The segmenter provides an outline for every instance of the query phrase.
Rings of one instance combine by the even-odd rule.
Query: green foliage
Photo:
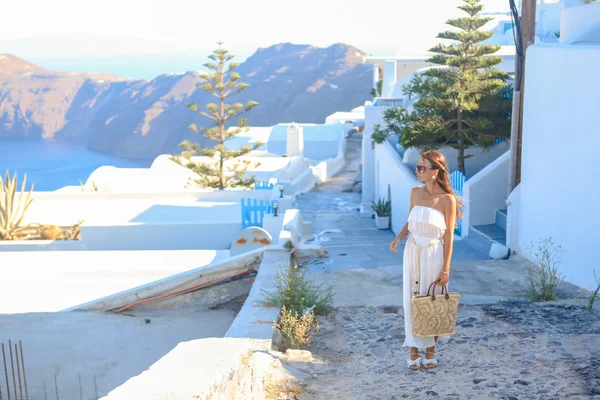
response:
[[[20,191],[17,190],[18,187],[16,171],[11,179],[9,172],[6,172],[4,181],[0,176],[0,240],[10,240],[19,238],[30,226],[20,226],[23,220],[29,207],[33,201],[31,197],[33,191],[34,185],[32,184],[29,192],[25,192],[27,177],[25,173]]]
[[[492,36],[492,32],[478,30],[491,20],[487,17],[480,18],[476,16],[483,8],[480,0],[463,0],[464,4],[458,8],[467,13],[466,17],[451,19],[445,22],[456,30],[442,32],[437,37],[441,39],[453,40],[453,44],[438,44],[429,51],[437,53],[427,61],[440,66],[415,75],[411,81],[403,87],[404,93],[410,97],[417,96],[412,112],[402,108],[385,110],[384,120],[387,125],[385,129],[380,129],[373,138],[376,143],[381,143],[390,134],[400,135],[400,142],[403,147],[436,148],[446,145],[450,145],[458,150],[458,169],[464,173],[465,149],[472,145],[480,146],[486,149],[500,137],[508,137],[510,133],[511,88],[506,85],[507,74],[493,67],[501,62],[501,58],[493,55],[501,46],[480,43]]]
[[[274,292],[262,291],[263,299],[260,304],[281,307],[281,312],[276,328],[282,335],[282,339],[279,345],[279,350],[284,351],[290,348],[306,348],[312,341],[313,336],[318,330],[318,325],[315,319],[315,315],[324,315],[330,313],[333,309],[333,291],[332,287],[325,288],[321,285],[316,285],[306,279],[305,274],[300,272],[296,264],[293,268],[288,268],[283,274],[277,270],[277,277],[274,287]]]
[[[274,292],[262,291],[263,297],[262,304],[275,305],[281,307],[285,306],[288,310],[298,316],[303,315],[306,311],[310,309],[317,315],[324,315],[332,311],[333,288],[329,287],[325,288],[321,285],[316,285],[306,279],[305,274],[299,271],[297,265],[293,268],[288,268],[283,274],[278,270],[276,281],[274,285]]]
[[[552,238],[542,238],[538,240],[537,249],[533,250],[533,245],[531,242],[526,248],[527,252],[531,254],[532,260],[526,263],[525,268],[530,287],[529,297],[534,301],[550,301],[555,299],[556,288],[565,276],[559,273],[560,258],[564,252],[560,245],[556,245]]]
[[[202,148],[196,143],[185,141],[179,145],[185,150],[181,153],[182,157],[189,160],[193,155],[202,155],[214,158],[209,162],[195,163],[191,162],[187,163],[188,167],[201,176],[197,183],[204,186],[222,189],[239,186],[248,187],[254,183],[254,177],[246,178],[245,174],[250,166],[250,161],[240,161],[226,165],[227,160],[239,157],[257,148],[262,144],[247,146],[239,150],[226,150],[224,143],[236,135],[248,130],[248,120],[239,116],[248,112],[259,104],[254,101],[249,101],[245,104],[239,103],[228,104],[224,102],[229,98],[245,90],[249,85],[239,81],[241,75],[234,71],[238,64],[230,61],[235,57],[226,50],[221,48],[222,43],[218,42],[219,48],[213,51],[208,57],[214,62],[203,64],[211,73],[201,75],[204,81],[199,88],[214,96],[218,99],[218,103],[210,103],[205,106],[206,110],[202,110],[198,104],[194,103],[189,104],[187,108],[215,122],[213,127],[200,127],[195,124],[190,125],[188,129],[218,143],[212,148]]]
[[[594,3],[599,0],[581,0],[581,3],[585,4],[589,4]]]
[[[389,216],[391,213],[391,201],[379,198],[377,203],[376,204],[373,200],[372,203],[372,207],[373,211],[375,211],[378,216],[382,217]]]

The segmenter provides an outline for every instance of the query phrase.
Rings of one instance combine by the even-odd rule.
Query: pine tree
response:
[[[188,108],[207,118],[214,121],[214,128],[198,127],[195,123],[189,126],[190,130],[216,142],[215,146],[211,148],[201,148],[199,144],[185,141],[179,145],[185,150],[180,154],[188,160],[193,156],[199,154],[213,158],[212,162],[187,163],[187,167],[199,174],[200,179],[197,183],[204,186],[222,189],[239,186],[250,186],[254,181],[254,177],[249,178],[245,176],[251,161],[238,161],[226,166],[227,160],[242,156],[263,144],[259,142],[253,146],[245,146],[238,150],[229,150],[224,146],[227,140],[247,130],[248,122],[246,118],[238,118],[258,105],[256,101],[248,101],[245,105],[241,103],[228,104],[224,101],[244,90],[250,85],[239,82],[240,74],[232,71],[240,65],[231,61],[235,56],[221,47],[223,42],[218,42],[219,48],[207,57],[214,61],[203,65],[213,73],[200,74],[204,82],[197,87],[218,98],[218,103],[210,103],[206,105],[206,111],[201,110],[197,103],[188,104]]]
[[[452,146],[458,150],[458,169],[465,174],[465,149],[472,145],[480,146],[487,150],[499,137],[507,137],[510,133],[510,115],[511,101],[510,90],[505,81],[507,76],[504,72],[493,67],[501,62],[502,58],[491,55],[499,50],[500,46],[480,43],[493,36],[492,32],[479,30],[492,19],[488,17],[476,17],[483,8],[480,0],[463,0],[464,4],[458,7],[469,16],[448,20],[446,24],[458,29],[446,31],[438,34],[437,38],[451,40],[452,44],[439,44],[429,50],[436,54],[426,61],[439,65],[414,76],[408,84],[403,87],[405,95],[417,97],[412,111],[402,108],[386,110],[384,118],[387,125],[386,129],[377,128],[373,135],[373,141],[380,143],[391,133],[399,134],[402,147],[436,148],[446,145]]]

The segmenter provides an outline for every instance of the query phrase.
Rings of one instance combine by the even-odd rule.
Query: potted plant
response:
[[[376,225],[378,229],[389,229],[389,222],[391,211],[391,201],[380,198],[376,204],[373,200],[372,203],[372,208],[374,212],[375,210],[376,216]]]

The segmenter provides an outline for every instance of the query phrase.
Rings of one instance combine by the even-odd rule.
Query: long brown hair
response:
[[[437,182],[442,189],[449,194],[453,195],[455,197],[457,206],[456,215],[456,221],[463,219],[462,210],[464,208],[462,198],[456,194],[451,185],[450,180],[450,175],[445,156],[437,150],[429,150],[421,153],[420,157],[429,161],[433,169],[438,170]]]

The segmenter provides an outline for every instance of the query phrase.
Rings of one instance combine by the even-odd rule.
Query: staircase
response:
[[[493,224],[471,226],[470,229],[473,233],[482,236],[490,241],[499,243],[506,247],[506,236],[507,214],[507,209],[496,210],[495,220]]]

